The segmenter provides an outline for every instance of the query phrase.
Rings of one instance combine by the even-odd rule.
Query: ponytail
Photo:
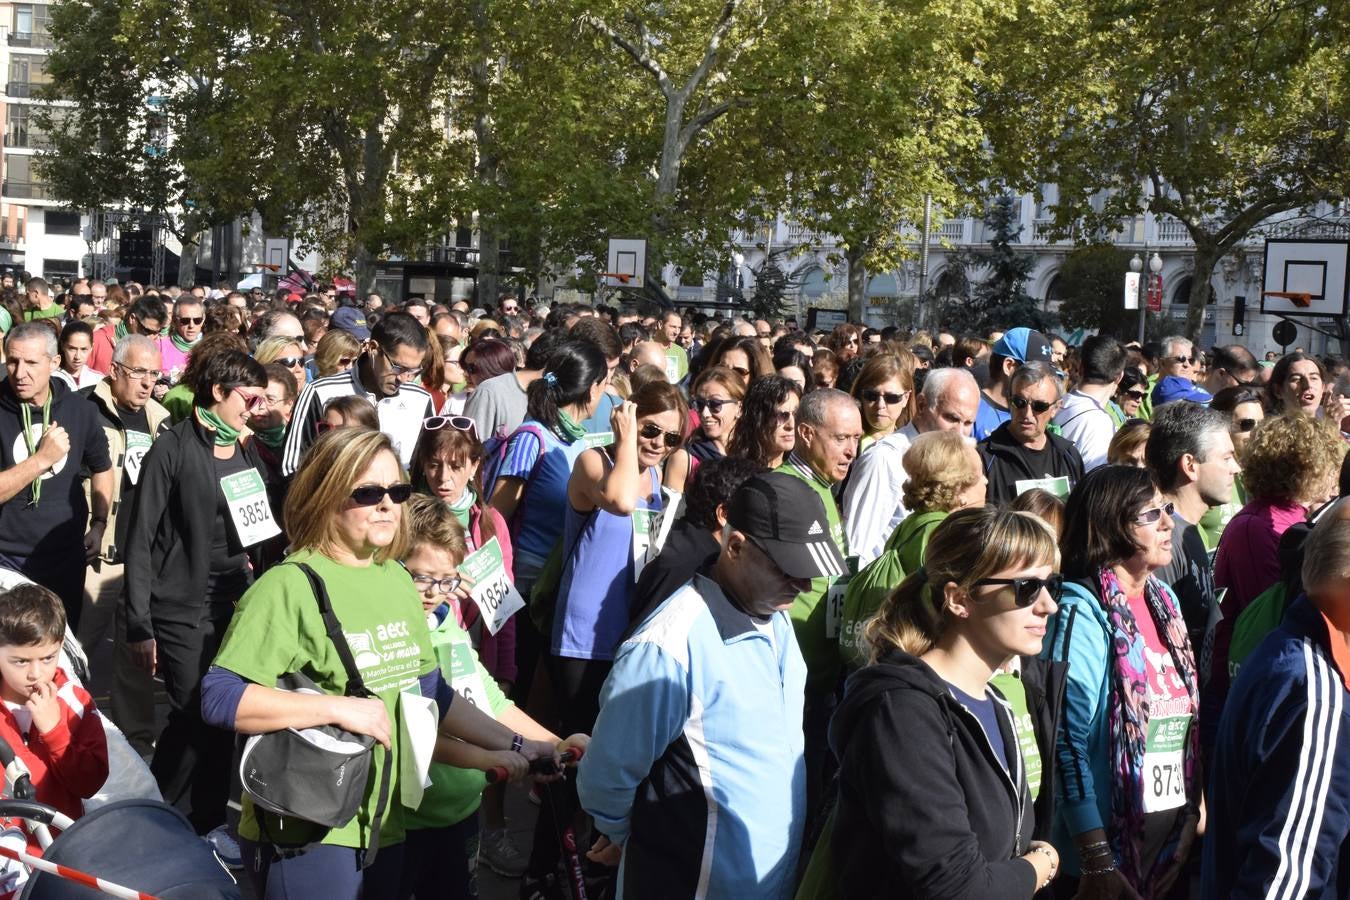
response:
[[[556,429],[560,419],[559,411],[568,406],[589,401],[591,388],[604,380],[607,374],[607,362],[601,350],[590,342],[578,340],[564,342],[548,358],[542,375],[528,386],[527,393],[527,412],[529,417],[552,429]]]

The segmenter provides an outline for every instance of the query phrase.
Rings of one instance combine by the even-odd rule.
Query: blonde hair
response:
[[[405,505],[405,518],[408,524],[409,555],[419,546],[424,544],[438,548],[450,554],[457,567],[468,553],[468,547],[464,529],[447,504],[436,498],[425,494],[415,494]]]
[[[1265,419],[1257,427],[1241,453],[1244,486],[1251,498],[1303,502],[1322,499],[1315,495],[1335,479],[1347,449],[1336,428],[1323,420],[1301,415],[1282,415]]]
[[[964,437],[956,432],[935,431],[918,435],[902,458],[902,464],[908,479],[902,490],[904,506],[913,511],[951,511],[957,507],[959,495],[977,482],[983,473],[979,469],[971,470],[968,446]]]
[[[282,356],[283,352],[287,347],[294,346],[301,350],[301,356],[303,356],[303,350],[294,338],[283,336],[272,336],[259,343],[253,355],[256,360],[264,365],[273,362]]]
[[[315,351],[315,362],[320,378],[336,373],[338,369],[338,361],[345,357],[354,359],[361,354],[362,344],[353,334],[341,329],[330,329],[319,341]]]
[[[309,549],[328,555],[337,544],[336,516],[342,510],[360,479],[381,453],[389,453],[397,463],[398,457],[388,436],[381,432],[362,428],[342,428],[322,433],[306,453],[290,487],[284,506],[284,519],[290,544],[294,550]],[[400,513],[395,539],[375,553],[376,563],[397,560],[405,556],[408,544],[407,520]],[[400,481],[407,482],[407,475],[399,465]]]
[[[864,625],[864,639],[873,662],[885,653],[897,649],[918,657],[934,646],[952,619],[944,601],[944,587],[950,582],[967,589],[979,580],[1009,569],[1049,564],[1057,569],[1060,558],[1055,534],[1042,520],[1030,514],[989,506],[959,510],[949,515],[932,533],[924,553],[924,566],[909,575],[889,594],[875,616]]]

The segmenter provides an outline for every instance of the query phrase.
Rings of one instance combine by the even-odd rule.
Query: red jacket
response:
[[[26,740],[8,704],[0,704],[0,737],[7,741],[29,770],[38,801],[54,807],[74,819],[83,814],[83,800],[92,796],[104,786],[109,774],[108,749],[102,721],[88,692],[58,669],[54,679],[62,715],[60,720],[49,732],[39,733],[30,727]],[[29,838],[29,852],[41,854],[36,840]],[[0,825],[10,827],[14,820],[0,819]]]
[[[86,367],[96,372],[109,373],[115,347],[117,323],[111,323],[94,331],[92,342],[92,348],[86,360]]]

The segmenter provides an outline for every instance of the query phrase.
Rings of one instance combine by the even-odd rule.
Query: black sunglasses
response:
[[[401,504],[407,501],[412,495],[412,486],[408,483],[397,483],[386,486],[376,485],[363,485],[356,488],[350,494],[351,500],[359,506],[373,506],[379,504],[386,494],[393,503]]]
[[[1017,409],[1023,409],[1030,406],[1036,415],[1042,415],[1053,407],[1056,403],[1037,400],[1030,400],[1024,397],[1017,396],[1013,396],[1010,400],[1012,406]]]
[[[725,405],[738,403],[739,401],[729,398],[695,398],[690,404],[695,411],[701,414],[706,409],[715,415],[719,415]]]
[[[287,368],[293,368],[302,365],[304,361],[304,357],[294,356],[287,356],[285,357],[279,357],[273,361]]]
[[[1014,601],[1017,607],[1025,607],[1033,605],[1043,588],[1047,591],[1051,599],[1058,603],[1062,594],[1064,579],[1063,574],[1055,573],[1043,579],[1034,577],[1014,578],[988,578],[976,580],[973,585],[1011,585],[1014,589]]]
[[[1142,402],[1146,396],[1146,392],[1142,391],[1132,391],[1125,391],[1126,396],[1133,400]]]
[[[874,389],[861,390],[861,397],[865,402],[876,403],[884,399],[886,405],[899,405],[904,399],[905,395],[887,392],[884,393]]]
[[[204,316],[193,317],[179,316],[177,320],[179,324],[188,325],[199,325],[203,324],[205,320]]]
[[[1259,423],[1257,419],[1246,418],[1245,419],[1235,420],[1232,426],[1232,430],[1239,433],[1248,433],[1254,430]]]
[[[654,423],[648,422],[641,427],[639,434],[643,439],[651,440],[663,435],[665,444],[669,449],[677,447],[684,441],[681,432],[666,431]]]

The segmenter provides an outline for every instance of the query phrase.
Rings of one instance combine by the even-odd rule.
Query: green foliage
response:
[[[1027,293],[1026,284],[1035,263],[1035,256],[1015,249],[1019,229],[1015,201],[1009,196],[1003,196],[993,202],[986,213],[985,222],[991,231],[988,250],[962,251],[957,264],[967,271],[979,270],[980,274],[966,303],[946,307],[945,326],[966,333],[986,333],[991,330],[1023,326],[1043,331],[1053,330],[1056,316],[1042,308],[1041,302]]]
[[[1123,300],[1124,275],[1129,271],[1130,253],[1115,246],[1101,244],[1077,248],[1068,255],[1058,273],[1056,284],[1059,295],[1063,298],[1058,311],[1065,328],[1097,329],[1100,333],[1112,335],[1123,340],[1133,340],[1137,334],[1138,310],[1125,310]]]
[[[753,271],[755,280],[754,288],[747,301],[751,308],[755,318],[782,318],[789,308],[788,293],[792,286],[792,280],[780,266],[781,253],[770,253]]]

